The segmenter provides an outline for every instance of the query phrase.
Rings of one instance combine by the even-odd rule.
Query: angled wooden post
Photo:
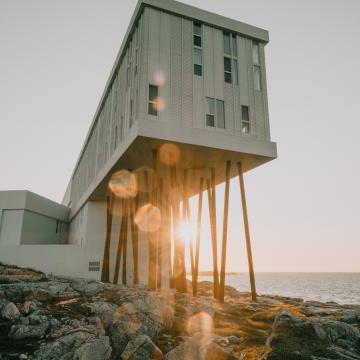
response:
[[[187,221],[188,225],[190,221],[190,210],[188,194],[188,169],[184,169],[183,190],[183,222]],[[192,242],[191,240],[193,239],[187,239],[189,240],[190,260],[191,266],[192,282],[193,294],[194,292],[195,269],[194,251]],[[185,239],[183,239],[183,244],[184,250],[186,245],[185,243]],[[184,258],[185,256],[185,250],[184,252]],[[185,260],[184,263],[185,265]]]
[[[214,199],[215,194],[211,191],[211,183],[209,179],[206,179],[208,199],[209,212],[211,231],[212,242],[213,262],[213,271],[214,293],[214,298],[218,297],[219,280],[218,271],[217,248],[216,220],[216,210],[214,206]]]
[[[197,221],[196,238],[195,260],[194,272],[195,276],[193,279],[193,296],[197,296],[198,274],[199,261],[200,245],[201,228],[202,210],[203,185],[204,180],[201,176],[199,185],[198,206]]]
[[[169,281],[169,287],[172,288],[174,287],[173,280],[172,254],[171,233],[171,209],[169,200],[169,196],[170,195],[166,194],[165,199],[165,205],[164,203],[165,208],[166,224],[165,231],[166,229],[165,238],[166,236],[167,256],[168,271]]]
[[[252,298],[255,302],[257,298],[255,282],[254,269],[252,255],[249,226],[248,219],[246,199],[245,193],[245,189],[243,175],[243,171],[241,162],[237,163],[238,170],[240,189],[242,204],[243,217],[245,233],[248,263],[249,270],[250,282]]]
[[[123,285],[127,285],[127,251],[128,231],[128,218],[129,212],[128,207],[129,209],[129,203],[128,205],[129,200],[125,199],[124,202],[124,219],[123,217],[124,225],[124,232],[122,240],[122,248],[123,260],[122,279],[122,283]]]
[[[222,245],[222,251],[220,281],[219,294],[218,298],[220,302],[224,302],[224,291],[225,283],[226,261],[227,240],[228,224],[228,215],[229,199],[230,181],[231,161],[226,161],[226,171],[225,190],[224,205],[223,222]]]
[[[118,283],[119,274],[122,251],[124,232],[125,221],[124,206],[124,200],[121,200],[120,204],[121,212],[120,218],[121,222],[119,236],[118,240],[118,244],[116,258],[114,270],[114,276],[113,283],[116,284]]]
[[[159,184],[159,193],[158,200],[159,208],[161,215],[161,226],[158,233],[157,246],[156,250],[157,254],[157,283],[156,285],[157,289],[161,289],[162,283],[162,253],[163,249],[162,245],[163,239],[163,235],[165,231],[166,221],[165,209],[164,204],[163,198],[164,194],[163,185],[164,187],[163,180],[164,179],[160,179]]]
[[[149,288],[155,290],[156,288],[156,245],[157,241],[158,231],[148,233],[149,243],[149,252],[148,275],[148,284]],[[157,149],[152,149],[152,161],[153,165],[154,177],[152,186],[152,190],[150,198],[151,205],[157,206],[157,187],[158,165],[158,153]]]
[[[139,251],[138,236],[138,229],[134,221],[136,210],[137,212],[138,206],[138,196],[134,199],[133,197],[130,201],[130,222],[132,238],[133,261],[134,271],[133,269],[134,279],[134,283],[135,285],[139,283],[138,270],[138,255]]]
[[[172,164],[170,168],[171,176],[171,181],[173,194],[172,207],[173,218],[174,228],[174,266],[173,273],[174,285],[177,290],[181,292],[186,292],[187,285],[186,284],[186,277],[185,266],[180,244],[181,240],[179,237],[180,219],[180,213],[179,200],[177,179],[176,172],[176,166]]]
[[[103,259],[102,266],[101,281],[104,282],[109,282],[110,278],[110,247],[112,227],[112,223],[113,209],[115,200],[115,196],[108,188],[107,199],[107,210],[106,235]]]

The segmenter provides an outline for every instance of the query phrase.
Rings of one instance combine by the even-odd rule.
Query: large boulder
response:
[[[109,342],[109,338],[107,336],[103,336],[99,338],[92,339],[80,346],[74,353],[73,360],[106,360],[110,359],[111,355],[112,349]]]
[[[4,306],[3,307],[1,313],[1,317],[9,321],[12,321],[20,317],[20,312],[16,305],[14,303],[10,302],[9,302]]]
[[[139,335],[134,339],[129,342],[126,347],[121,356],[121,360],[159,360],[163,359],[163,355],[161,351],[151,340],[148,336],[144,335]]]

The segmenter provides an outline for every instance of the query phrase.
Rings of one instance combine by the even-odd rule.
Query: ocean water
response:
[[[342,304],[360,304],[360,273],[256,273],[255,276],[256,281],[257,293],[261,295],[276,295],[300,298],[307,300],[312,300],[324,302],[333,301]],[[226,284],[234,287],[240,291],[250,291],[250,287],[248,274],[242,273],[232,275],[226,275]],[[199,276],[199,281],[203,280],[212,281],[212,276]]]

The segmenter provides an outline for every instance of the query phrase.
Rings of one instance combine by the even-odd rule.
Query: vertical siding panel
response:
[[[248,101],[250,121],[250,134],[253,135],[257,136],[256,116],[255,107],[254,84],[253,71],[252,48],[252,44],[251,40],[247,39],[244,39],[245,43],[246,53],[247,68],[248,90]]]
[[[143,118],[147,116],[148,91],[148,44],[149,38],[148,40],[149,34],[149,9],[145,7],[141,20],[142,25],[141,28],[140,50],[139,73],[140,77],[139,100],[139,113],[140,113],[139,117]]]
[[[203,70],[204,84],[205,96],[213,98],[215,97],[215,76],[214,55],[214,38],[213,33],[214,29],[208,26],[203,25]]]
[[[171,63],[170,59],[171,55],[171,15],[165,12],[161,12],[160,29],[160,72],[164,78],[164,83],[160,86],[159,90],[159,94],[164,102],[164,109],[160,112],[159,116],[160,120],[165,121],[169,121],[171,116],[170,117],[171,95]]]
[[[265,130],[265,140],[270,141],[271,139],[270,133],[269,116],[268,104],[267,83],[266,75],[265,58],[265,48],[264,44],[260,44],[260,52],[261,66],[262,72],[261,70],[262,77],[261,79],[262,83],[263,105],[263,110],[264,118],[263,118]]]
[[[240,104],[248,106],[249,104],[249,96],[248,81],[247,56],[246,39],[242,38],[243,37],[238,37],[238,54],[239,76],[240,98]]]
[[[214,97],[217,99],[224,100],[224,78],[223,55],[223,32],[217,29],[213,29],[213,33],[214,55],[213,53],[214,61],[214,68],[215,88],[215,92]]]
[[[186,19],[182,19],[182,86],[182,107],[183,111],[182,116],[182,121],[184,126],[192,126],[192,117],[193,95],[192,72],[193,65],[192,50],[192,22]]]
[[[182,34],[182,22],[180,17],[176,16],[172,16],[171,27],[171,115],[172,113],[171,120],[177,124],[181,124],[182,98]]]

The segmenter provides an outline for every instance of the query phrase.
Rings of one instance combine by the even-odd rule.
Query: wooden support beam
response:
[[[211,231],[212,242],[213,262],[213,271],[214,293],[214,298],[218,297],[219,280],[218,271],[217,248],[216,220],[216,209],[214,205],[215,203],[214,199],[215,195],[215,189],[212,191],[210,179],[206,179],[208,199],[209,215],[210,219]]]
[[[255,282],[254,269],[252,255],[249,226],[248,219],[247,206],[246,202],[245,189],[242,166],[241,162],[237,163],[240,188],[242,204],[243,217],[245,233],[248,263],[249,270],[250,282],[252,298],[255,302],[257,298]]]
[[[198,277],[199,260],[200,248],[201,227],[202,211],[202,206],[203,190],[203,186],[204,180],[201,176],[199,185],[198,206],[197,220],[196,239],[195,259],[194,274],[194,278],[192,279],[193,287],[193,295],[197,297]]]
[[[149,252],[148,275],[148,284],[149,288],[155,290],[156,288],[156,245],[157,241],[158,231],[153,232],[149,232],[148,236],[149,242]],[[152,205],[157,206],[157,187],[158,165],[158,149],[152,149],[152,159],[154,175],[152,186],[152,189],[150,197],[150,201]]]
[[[184,271],[185,266],[183,256],[181,249],[181,239],[179,235],[180,225],[180,211],[178,189],[177,178],[176,173],[176,169],[175,165],[171,165],[170,169],[172,189],[173,193],[172,205],[172,209],[174,228],[174,265],[173,272],[174,286],[178,291],[182,292],[186,292],[186,274]]]
[[[165,231],[166,221],[165,209],[163,200],[164,194],[163,185],[163,179],[159,179],[159,193],[158,200],[159,208],[161,215],[161,226],[158,233],[157,244],[156,253],[157,251],[157,282],[156,287],[157,289],[161,289],[162,283],[162,255],[163,247],[162,249],[163,235]]]
[[[122,247],[123,261],[122,266],[123,264],[122,273],[122,283],[123,285],[127,285],[127,252],[128,232],[128,221],[129,209],[128,211],[129,205],[129,200],[125,198],[124,203],[124,219],[123,217],[124,225],[124,231],[122,241]]]
[[[220,302],[224,302],[224,291],[225,283],[226,261],[227,240],[228,224],[228,215],[229,199],[230,181],[231,161],[226,161],[226,169],[225,192],[224,205],[223,222],[222,245],[221,271],[220,275],[220,279],[219,296],[218,298]]]
[[[125,217],[124,200],[121,200],[120,205],[120,209],[121,213],[120,218],[121,222],[119,236],[118,240],[118,244],[116,258],[114,272],[114,276],[113,283],[116,284],[118,283],[120,267],[121,258],[123,245],[123,241],[125,229]]]
[[[135,285],[139,283],[138,268],[138,256],[139,252],[138,235],[138,228],[135,223],[134,220],[136,212],[138,209],[138,203],[139,199],[138,196],[134,199],[133,197],[130,201],[130,221],[132,240],[133,262],[134,271],[133,269],[134,279],[134,283]]]
[[[103,259],[102,266],[101,281],[104,282],[109,282],[110,278],[110,247],[112,227],[112,222],[113,210],[115,199],[115,197],[113,193],[108,189],[107,198],[107,212],[106,217],[107,215],[106,237],[105,242]]]
[[[165,231],[166,231],[165,238],[166,236],[167,256],[168,269],[169,283],[169,287],[172,288],[174,287],[173,278],[172,252],[171,233],[171,209],[170,205],[169,196],[167,193],[165,197],[165,202],[164,207],[165,205],[166,226]]]

